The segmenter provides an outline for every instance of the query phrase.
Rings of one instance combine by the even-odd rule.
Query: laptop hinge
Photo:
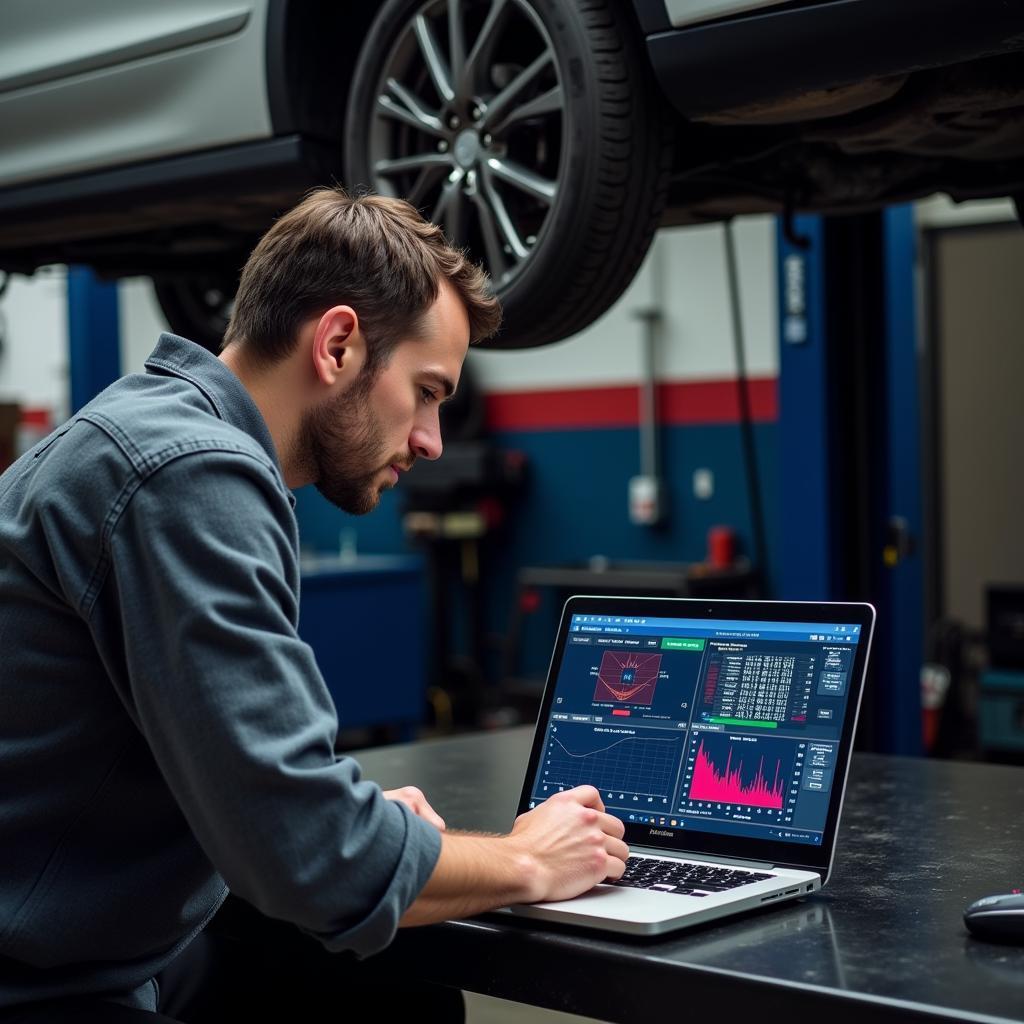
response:
[[[647,855],[678,857],[690,861],[732,865],[761,870],[774,868],[775,864],[718,856],[692,853],[685,851],[667,851],[662,849],[638,846],[634,844],[630,846],[631,852]]]

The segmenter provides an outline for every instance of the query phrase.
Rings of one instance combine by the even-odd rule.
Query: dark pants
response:
[[[379,981],[350,954],[333,954],[291,926],[265,918],[242,901],[230,897],[206,930],[156,979],[160,989],[159,1014],[138,1010],[96,999],[63,1000],[14,1012],[10,1017],[0,1014],[0,1024],[187,1024],[223,1024],[253,1020],[294,1024],[322,1019],[325,1011],[346,1022],[374,1021],[382,1017],[460,1023],[464,1020],[464,1005],[461,991],[420,984],[407,985],[398,977]]]

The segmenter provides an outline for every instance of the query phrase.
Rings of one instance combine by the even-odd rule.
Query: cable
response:
[[[745,354],[745,345],[740,304],[739,283],[733,226],[730,220],[725,223],[725,243],[728,285],[737,373],[737,394],[739,407],[741,435],[753,533],[754,551],[754,570],[758,581],[763,584],[766,579],[766,545],[762,498],[751,416]]]

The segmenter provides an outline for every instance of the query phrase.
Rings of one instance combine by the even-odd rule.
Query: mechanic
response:
[[[298,638],[298,535],[291,489],[313,482],[330,501],[352,514],[367,513],[417,458],[440,458],[439,406],[456,388],[469,343],[494,333],[501,315],[483,274],[403,201],[324,188],[311,194],[267,231],[246,263],[220,358],[177,336],[163,334],[142,373],[120,379],[0,476],[0,849],[0,1007],[17,1019],[121,1019],[116,1013],[169,1010],[159,985],[231,891],[268,918],[291,923],[337,953],[336,1010],[343,1013],[356,960],[387,947],[397,928],[471,915],[513,902],[569,898],[624,870],[623,827],[589,786],[561,794],[517,819],[508,836],[452,834],[418,789],[383,792],[334,749],[338,717],[309,647]],[[340,613],[337,643],[358,645]]]

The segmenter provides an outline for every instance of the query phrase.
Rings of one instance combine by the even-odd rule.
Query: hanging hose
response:
[[[728,285],[737,376],[737,393],[740,417],[740,428],[753,534],[754,571],[759,585],[763,586],[766,580],[766,544],[762,498],[750,406],[745,353],[745,345],[740,304],[739,282],[733,225],[731,220],[725,223],[725,244]]]

